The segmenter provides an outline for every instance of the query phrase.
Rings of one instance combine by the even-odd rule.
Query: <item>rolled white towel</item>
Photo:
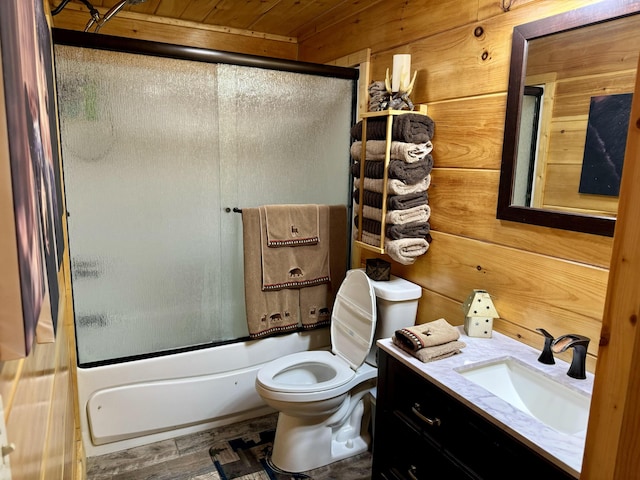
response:
[[[363,230],[362,233],[361,241],[369,245],[376,246],[374,247],[381,248],[380,241],[380,235],[374,234]],[[356,240],[358,234],[357,229],[354,229],[354,237]]]
[[[395,159],[402,160],[408,163],[412,163],[424,159],[434,149],[431,141],[416,144],[396,141],[392,141],[390,148],[390,158]],[[385,159],[386,147],[386,140],[368,140],[366,143],[366,161],[379,161]],[[351,155],[353,159],[360,160],[362,155],[362,141],[354,141],[351,146]]]
[[[391,240],[387,238],[385,241],[385,252],[394,260],[404,265],[409,265],[414,263],[417,257],[426,253],[429,247],[429,243],[424,238],[405,238],[397,240]]]
[[[418,222],[423,223],[429,220],[431,211],[429,204],[422,205],[403,210],[391,210],[386,213],[386,220],[387,224],[392,224],[399,225],[414,222]]]
[[[410,185],[396,179],[389,179],[387,183],[387,193],[393,195],[401,195],[426,191],[429,188],[431,180],[431,175],[429,175],[421,181]],[[380,193],[383,192],[384,179],[373,179],[365,177],[364,180],[364,189]]]
[[[381,221],[382,215],[382,209],[380,208],[372,207],[368,205],[363,205],[363,217],[371,219],[378,221]],[[354,203],[354,211],[357,211],[358,205],[357,203]]]
[[[431,211],[429,204],[425,204],[402,210],[389,210],[386,214],[386,224],[400,225],[413,222],[419,222],[423,223],[429,220]],[[382,217],[382,209],[367,205],[363,205],[363,217],[379,221]],[[354,202],[354,211],[358,211],[358,204]]]

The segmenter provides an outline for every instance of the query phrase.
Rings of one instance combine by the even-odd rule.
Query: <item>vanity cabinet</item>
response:
[[[373,453],[373,479],[397,480],[444,479],[451,480],[512,478],[525,479],[575,479],[572,475],[550,462],[446,392],[384,350],[380,349],[378,361],[378,386]]]

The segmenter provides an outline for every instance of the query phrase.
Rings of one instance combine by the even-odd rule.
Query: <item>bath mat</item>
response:
[[[270,455],[275,434],[275,430],[270,430],[219,443],[212,446],[209,451],[212,460],[217,470],[221,480],[237,479],[242,480],[293,480],[310,479],[309,475],[282,472],[270,463]]]

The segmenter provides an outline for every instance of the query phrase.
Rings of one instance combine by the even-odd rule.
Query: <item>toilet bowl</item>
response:
[[[421,287],[393,275],[389,281],[374,281],[368,278],[362,269],[349,270],[338,292],[333,308],[331,327],[332,351],[307,351],[284,356],[266,364],[257,373],[256,390],[265,402],[279,413],[271,460],[276,467],[286,472],[299,472],[311,470],[366,451],[370,444],[371,405],[368,396],[375,393],[377,374],[375,363],[375,340],[383,335],[414,323],[417,310],[417,300],[421,295]]]

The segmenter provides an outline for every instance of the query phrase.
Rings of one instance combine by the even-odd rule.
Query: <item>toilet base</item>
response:
[[[272,463],[278,468],[287,472],[302,472],[312,470],[367,451],[371,442],[369,427],[372,418],[369,398],[365,396],[369,391],[363,391],[352,396],[350,400],[345,402],[338,412],[325,418],[309,417],[296,417],[280,412],[278,420],[271,459]]]

